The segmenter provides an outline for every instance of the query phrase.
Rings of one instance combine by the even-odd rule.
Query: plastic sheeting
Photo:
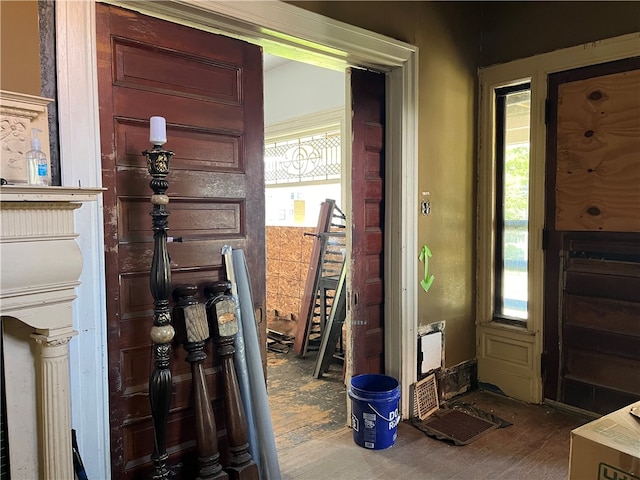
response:
[[[249,274],[243,250],[233,250],[228,246],[224,246],[222,251],[227,265],[227,276],[232,285],[232,293],[237,297],[239,306],[239,333],[236,338],[236,353],[234,357],[242,399],[244,404],[249,433],[250,452],[260,471],[261,480],[279,480],[281,477],[267,393],[256,321],[253,308],[253,298],[250,285]],[[233,257],[230,263],[228,257]]]
[[[233,266],[233,252],[232,247],[225,245],[222,249],[222,253],[225,263],[227,278],[231,284],[231,292],[236,301],[236,315],[238,322],[238,333],[236,336],[234,344],[235,349],[234,358],[234,363],[246,419],[249,448],[249,452],[253,460],[260,470],[260,459],[258,447],[257,432],[255,424],[255,417],[251,395],[249,379],[249,372],[246,357],[246,349],[243,330],[240,302],[238,295],[236,278]]]

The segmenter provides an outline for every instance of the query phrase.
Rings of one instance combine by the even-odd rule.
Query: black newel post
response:
[[[148,170],[152,178],[149,185],[153,191],[151,198],[153,208],[151,213],[154,236],[154,250],[150,275],[150,288],[154,301],[154,320],[150,335],[152,340],[155,363],[149,382],[149,395],[154,431],[155,446],[151,459],[153,463],[152,479],[169,479],[169,470],[167,466],[166,438],[167,424],[171,398],[172,376],[169,368],[171,345],[174,335],[169,306],[171,283],[170,263],[167,248],[168,211],[166,207],[169,201],[166,191],[168,187],[167,176],[169,172],[169,163],[174,152],[164,150],[161,145],[155,144],[152,150],[143,151],[147,159]]]

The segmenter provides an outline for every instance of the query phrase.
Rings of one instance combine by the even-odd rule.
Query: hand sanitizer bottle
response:
[[[28,183],[32,185],[49,185],[48,172],[48,162],[45,154],[40,150],[40,140],[38,137],[40,130],[36,128],[32,128],[31,149],[26,154],[28,178]]]

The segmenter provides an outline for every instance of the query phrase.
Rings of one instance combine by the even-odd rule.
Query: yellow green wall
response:
[[[475,181],[477,114],[477,68],[632,32],[640,31],[640,2],[502,2],[427,2],[295,1],[290,3],[314,12],[419,46],[419,193],[428,192],[433,211],[429,217],[419,216],[416,198],[416,213],[419,217],[418,246],[427,243],[434,254],[430,261],[430,273],[435,274],[435,281],[427,294],[419,290],[419,325],[446,320],[446,367],[475,358],[475,240],[476,214]]]
[[[38,17],[38,1],[11,1],[1,0],[0,5],[0,89],[39,96],[41,92]]]
[[[640,30],[640,2],[503,2],[297,1],[291,3],[305,9],[419,46],[419,192],[429,192],[433,210],[429,217],[419,216],[418,244],[427,243],[433,252],[429,268],[436,278],[428,294],[419,290],[419,325],[446,320],[446,367],[475,357],[474,303],[475,299],[475,203],[476,97],[477,67]],[[1,60],[0,69],[0,88],[40,96],[40,73],[37,1],[2,1],[0,3]],[[418,212],[420,198],[416,198],[416,216]]]
[[[417,215],[422,192],[428,192],[433,212],[428,216],[419,215],[418,242],[420,247],[426,242],[433,253],[429,266],[436,279],[428,293],[424,293],[415,279],[419,295],[419,325],[446,320],[445,339],[446,367],[475,357],[474,293],[475,184],[474,180],[475,148],[475,100],[477,63],[480,51],[480,4],[460,2],[344,2],[303,2],[293,2],[303,8],[419,46],[419,159],[418,184],[419,197],[415,202]],[[415,252],[417,263],[419,252]]]
[[[430,2],[422,4],[421,21],[416,37],[420,53],[419,86],[419,161],[418,182],[420,199],[429,197],[432,213],[428,216],[419,215],[418,245],[427,244],[434,255],[429,262],[429,273],[435,275],[434,283],[427,293],[418,287],[419,296],[418,309],[420,325],[445,320],[445,366],[449,367],[475,357],[475,211],[475,177],[477,60],[480,49],[480,30],[476,20],[480,11],[477,6],[453,2]],[[422,197],[423,192],[429,192],[428,196]]]
[[[560,49],[640,31],[640,1],[507,1],[495,2],[482,2],[482,51],[480,61],[482,67]]]

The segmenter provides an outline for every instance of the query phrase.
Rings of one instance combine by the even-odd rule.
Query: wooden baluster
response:
[[[155,360],[154,369],[149,378],[149,396],[154,432],[154,449],[151,459],[153,463],[152,479],[165,480],[169,478],[170,472],[167,462],[169,456],[166,450],[166,433],[171,400],[172,378],[170,367],[170,359],[171,343],[175,334],[171,321],[169,298],[171,291],[171,274],[169,257],[167,249],[168,212],[166,205],[170,202],[166,192],[168,185],[166,178],[169,173],[169,165],[173,152],[162,149],[161,145],[154,145],[153,149],[142,152],[147,158],[148,170],[151,176],[150,186],[153,191],[151,198],[153,208],[151,213],[154,236],[154,247],[150,275],[150,288],[154,301],[154,319],[150,334],[153,344],[153,351]]]
[[[248,434],[246,418],[235,370],[233,355],[235,351],[234,343],[238,330],[238,320],[236,316],[236,304],[234,299],[229,293],[231,287],[230,283],[222,281],[209,284],[205,290],[208,300],[208,310],[211,327],[217,347],[217,352],[222,361],[225,414],[230,453],[231,457],[230,464],[226,469],[231,479],[238,480],[257,480],[259,476],[258,469],[249,452]]]
[[[196,420],[196,440],[199,459],[199,475],[198,480],[223,479],[229,479],[228,475],[222,468],[219,462],[220,456],[218,446],[216,423],[209,395],[203,365],[203,361],[208,357],[204,351],[205,345],[209,337],[209,326],[207,320],[205,306],[196,301],[197,288],[195,285],[185,285],[176,288],[173,293],[176,304],[173,311],[173,320],[176,331],[176,337],[178,342],[183,344],[185,349],[188,353],[186,359],[191,365],[193,390],[194,394],[194,409]]]

